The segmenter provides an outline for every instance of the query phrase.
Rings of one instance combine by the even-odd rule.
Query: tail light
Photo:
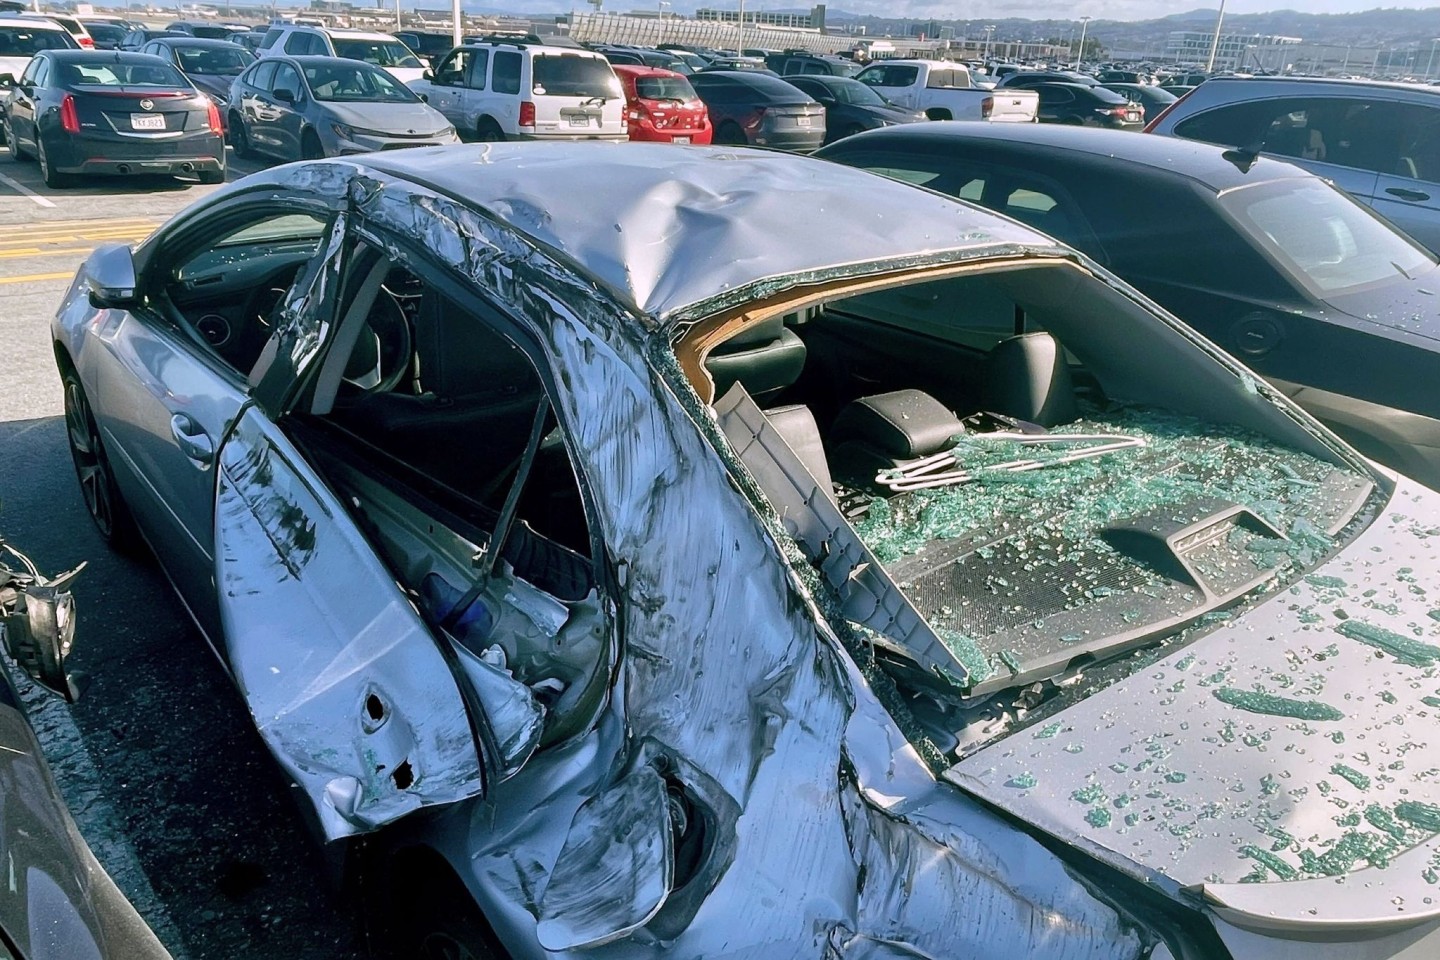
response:
[[[93,49],[95,45],[92,37],[87,35],[78,37],[77,40],[82,48]]]
[[[520,102],[518,124],[523,127],[534,127],[536,124],[536,108],[534,103],[530,101]]]
[[[62,128],[66,133],[79,134],[80,128],[74,95],[66,93],[63,97],[60,108],[60,115]]]
[[[207,117],[210,131],[215,134],[219,135],[223,134],[220,114],[217,105],[212,101],[207,101]]]
[[[1191,90],[1172,103],[1168,105],[1153,118],[1143,129],[1143,133],[1151,133],[1160,124],[1163,119],[1181,103],[1195,91]]]
[[[981,102],[981,119],[989,119],[993,111],[994,105],[994,98],[986,96]]]
[[[766,108],[760,107],[748,116],[741,119],[741,125],[748,130],[753,130],[761,125],[765,116]]]

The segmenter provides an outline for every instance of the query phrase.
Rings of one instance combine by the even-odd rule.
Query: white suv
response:
[[[628,140],[622,88],[608,61],[598,53],[580,49],[548,46],[524,41],[495,40],[466,44],[437,59],[435,68],[408,86],[446,116],[465,137],[485,141],[512,139],[581,139]]]
[[[288,24],[272,26],[261,42],[257,54],[261,57],[280,54],[295,56],[309,55],[330,56],[363,61],[382,68],[403,83],[419,80],[424,72],[423,64],[403,42],[388,34],[373,32]]]

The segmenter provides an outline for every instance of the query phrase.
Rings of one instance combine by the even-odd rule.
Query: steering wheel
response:
[[[408,318],[392,294],[382,287],[382,295],[377,297],[353,348],[343,376],[344,381],[368,393],[382,393],[392,391],[406,376],[413,351],[413,340]]]

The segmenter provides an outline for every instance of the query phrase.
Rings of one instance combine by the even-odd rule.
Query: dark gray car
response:
[[[360,61],[341,58],[271,56],[255,62],[232,84],[227,112],[229,137],[239,155],[263,154],[283,160],[310,159],[413,146],[432,146],[459,142],[455,129],[446,118],[384,70]]]
[[[168,60],[190,79],[193,84],[222,108],[222,119],[228,112],[223,109],[228,102],[230,89],[234,81],[257,57],[239,45],[229,41],[185,36],[156,38],[143,45],[142,52]]]
[[[0,957],[12,960],[170,960],[170,955],[87,848],[58,790],[11,677],[10,666],[0,662],[0,858],[6,865],[7,891],[0,899]],[[80,569],[53,579],[40,575],[31,561],[0,538],[0,639],[15,664],[68,700],[75,689],[65,676],[64,659],[73,638],[74,609],[69,587]]]
[[[1236,154],[1207,144],[1042,125],[999,132],[982,124],[932,124],[849,139],[822,152],[827,159],[887,173],[975,201],[1028,223],[1089,253],[1254,368],[1369,455],[1440,488],[1440,330],[1440,310],[1434,302],[1440,278],[1433,255],[1342,192],[1290,163]]]
[[[756,71],[730,70],[705,70],[690,77],[693,87],[706,105],[715,130],[713,143],[720,144],[765,146],[802,152],[812,152],[823,143],[826,135],[826,110],[809,95],[777,77]]]

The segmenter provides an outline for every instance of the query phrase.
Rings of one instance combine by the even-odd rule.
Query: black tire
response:
[[[301,159],[306,160],[316,160],[325,158],[324,148],[317,134],[312,130],[307,130],[302,134],[301,143]]]
[[[1084,126],[1084,122],[1082,119],[1075,117],[1069,117],[1059,122],[1063,125]]]
[[[948,121],[953,119],[953,114],[947,109],[933,108],[926,111],[926,115],[929,120],[936,121]]]
[[[142,552],[143,542],[129,509],[116,485],[87,396],[76,372],[67,368],[62,374],[67,439],[85,506],[100,535],[111,548],[123,553],[133,555]]]
[[[733,122],[727,121],[716,130],[714,137],[714,143],[722,145],[737,145],[742,146],[750,144],[748,139],[739,125]]]
[[[3,124],[5,140],[11,150],[9,150],[11,161],[20,162],[28,159],[28,155],[18,147],[17,142],[14,136],[10,120],[7,113],[4,118]]]
[[[476,132],[476,139],[480,142],[504,142],[506,137],[503,131],[493,119],[487,117],[479,121]]]
[[[864,131],[865,128],[858,124],[851,124],[843,129],[840,134],[838,139],[844,139],[855,135]]]
[[[37,151],[37,158],[45,185],[52,189],[62,189],[71,186],[73,181],[71,176],[57,171],[49,162],[48,154],[45,148],[43,137],[37,133],[36,139]]]
[[[229,139],[237,157],[244,159],[253,159],[256,155],[252,147],[243,121],[239,114],[232,112],[229,116],[227,122],[227,131]]]
[[[362,859],[368,877],[362,884],[360,904],[373,954],[386,960],[508,960],[509,955],[465,889],[438,854],[406,851],[392,857],[373,850]]]

